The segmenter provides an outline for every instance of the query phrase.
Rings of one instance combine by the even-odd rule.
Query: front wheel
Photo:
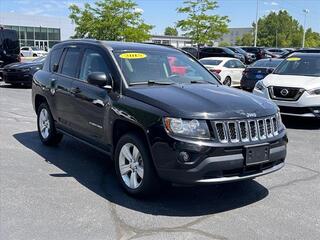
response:
[[[228,76],[227,76],[223,82],[224,85],[231,86],[232,82],[231,78]]]
[[[39,106],[37,114],[37,122],[38,132],[41,140],[43,144],[48,145],[57,145],[62,139],[63,135],[60,133],[58,133],[55,127],[54,121],[47,103],[43,103]]]
[[[122,187],[130,194],[135,196],[148,195],[154,192],[160,185],[159,180],[154,168],[151,157],[149,153],[148,148],[145,142],[136,134],[127,134],[122,136],[118,142],[115,153],[115,166],[118,179]]]

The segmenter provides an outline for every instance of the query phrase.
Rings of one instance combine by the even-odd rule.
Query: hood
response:
[[[276,105],[272,102],[268,100],[240,90],[228,87],[222,85],[216,86],[212,84],[188,84],[182,85],[174,84],[176,85],[158,86],[136,86],[126,89],[126,95],[133,98],[158,108],[168,113],[168,116],[184,118],[211,119],[243,119],[248,118],[268,116],[276,113],[277,109]]]
[[[37,67],[41,67],[42,69],[43,63],[35,62],[31,62],[25,63],[17,62],[19,63],[14,63],[6,65],[4,68],[7,69],[17,69],[26,68]]]
[[[303,88],[307,90],[308,90],[320,87],[320,77],[304,76],[291,75],[287,75],[269,74],[263,81],[263,82],[266,87],[273,86],[290,87],[299,88]]]

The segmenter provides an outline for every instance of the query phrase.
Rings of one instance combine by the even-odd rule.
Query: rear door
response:
[[[110,106],[109,101],[110,101],[109,94],[107,89],[90,84],[87,82],[87,78],[90,73],[97,72],[103,72],[107,75],[111,75],[111,66],[110,59],[105,51],[98,47],[94,46],[84,48],[82,60],[78,78],[72,84],[72,94],[74,95],[73,108],[75,116],[74,123],[77,133],[84,137],[99,143],[102,143],[102,138],[104,137],[105,129],[104,120]]]
[[[55,62],[51,60],[52,68],[58,68],[57,73],[53,74],[52,79],[53,91],[55,95],[55,102],[57,114],[58,124],[66,130],[72,130],[75,128],[74,123],[76,117],[75,117],[73,105],[73,95],[71,91],[72,83],[75,79],[78,73],[80,59],[81,49],[76,46],[69,46],[63,49],[62,59],[58,62],[58,66],[54,67]]]

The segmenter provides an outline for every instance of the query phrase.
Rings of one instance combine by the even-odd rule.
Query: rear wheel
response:
[[[145,142],[136,134],[127,134],[122,136],[118,142],[115,153],[115,164],[117,176],[120,183],[123,188],[130,194],[135,196],[148,195],[154,192],[160,185],[159,180],[154,168],[151,157],[149,153],[148,148]]]
[[[57,145],[62,139],[63,135],[60,133],[58,133],[55,127],[54,121],[47,103],[43,103],[39,106],[37,114],[37,122],[38,132],[41,140],[43,144],[48,145]]]
[[[224,85],[231,86],[232,82],[231,77],[227,76],[223,82]]]

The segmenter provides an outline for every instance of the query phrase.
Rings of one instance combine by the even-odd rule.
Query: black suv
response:
[[[69,40],[55,45],[49,54],[42,69],[34,75],[32,90],[33,105],[36,112],[39,135],[42,142],[47,145],[55,145],[61,141],[63,134],[70,135],[110,155],[115,162],[116,173],[123,188],[132,195],[146,194],[158,189],[160,180],[184,184],[199,184],[235,181],[254,178],[278,170],[284,166],[287,139],[286,132],[276,105],[272,102],[242,91],[221,85],[217,79],[196,60],[179,50],[162,46],[135,43],[113,42],[90,40]],[[173,65],[178,62],[178,66]]]

